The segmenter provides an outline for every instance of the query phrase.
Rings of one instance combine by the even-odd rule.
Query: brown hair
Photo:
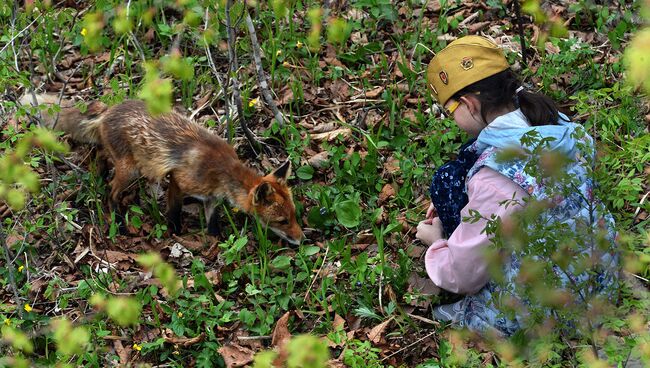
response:
[[[549,125],[556,125],[559,118],[559,114],[557,106],[553,100],[544,94],[534,92],[524,89],[517,92],[517,89],[522,85],[515,73],[509,68],[474,83],[464,88],[452,96],[453,100],[458,100],[462,96],[467,94],[476,93],[475,97],[481,102],[481,116],[486,123],[486,117],[489,112],[513,106],[516,108],[520,108],[532,126]]]

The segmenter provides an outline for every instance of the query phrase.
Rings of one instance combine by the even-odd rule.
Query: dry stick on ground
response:
[[[284,122],[284,117],[276,105],[272,97],[266,76],[264,72],[260,53],[261,49],[257,37],[255,29],[253,25],[252,20],[248,11],[246,11],[246,16],[245,20],[250,34],[258,82],[265,102],[271,109],[276,120],[281,127]]]
[[[400,349],[381,359],[380,362],[382,362],[403,351],[415,345],[428,338],[439,332],[435,329],[434,331],[417,340],[410,344]]]
[[[232,81],[233,95],[239,118],[241,128],[256,154],[260,150],[261,146],[259,142],[255,138],[249,128],[245,119],[241,96],[239,82],[236,74],[238,67],[237,57],[235,47],[235,35],[234,28],[231,24],[230,15],[230,11],[233,1],[231,0],[227,0],[225,10],[228,52],[229,56],[229,77]]]

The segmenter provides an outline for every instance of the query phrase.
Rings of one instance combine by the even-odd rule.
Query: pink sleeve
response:
[[[477,210],[484,218],[490,218],[494,214],[502,218],[507,218],[520,207],[512,205],[506,206],[498,203],[514,198],[520,200],[529,195],[514,182],[490,168],[483,168],[471,178],[468,184],[468,204],[461,210],[461,223],[452,234],[449,239],[441,239],[433,243],[428,249],[425,255],[425,268],[433,283],[443,289],[456,293],[465,294],[472,294],[478,292],[487,282],[489,278],[486,261],[483,254],[486,247],[490,245],[490,238],[483,232],[488,220],[482,219],[474,223],[464,222],[462,218],[469,216],[469,209]]]

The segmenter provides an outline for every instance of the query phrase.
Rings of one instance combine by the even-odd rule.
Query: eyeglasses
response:
[[[443,106],[443,111],[447,117],[452,117],[452,115],[455,111],[460,105],[461,103],[460,96],[458,100],[456,100],[447,108]],[[473,92],[474,95],[480,95],[480,91],[478,92]]]
[[[459,107],[461,102],[460,100],[456,100],[448,107],[444,107],[443,105],[444,113],[449,117],[451,117],[455,110]]]

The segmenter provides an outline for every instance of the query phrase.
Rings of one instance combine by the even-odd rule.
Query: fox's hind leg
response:
[[[136,167],[134,159],[125,158],[121,158],[118,160],[114,160],[114,165],[115,171],[114,176],[110,183],[111,188],[110,201],[111,210],[115,211],[116,215],[120,222],[120,231],[124,233],[126,232],[126,225],[124,219],[124,213],[120,199],[123,191],[139,176],[139,172]]]
[[[178,234],[181,230],[181,214],[183,202],[183,194],[172,172],[169,176],[169,185],[167,191],[167,216],[168,228],[172,234]]]
[[[204,210],[205,218],[207,222],[207,231],[209,235],[217,236],[220,233],[219,218],[217,214],[216,208],[215,206],[217,201],[213,198],[209,198],[204,201]]]

